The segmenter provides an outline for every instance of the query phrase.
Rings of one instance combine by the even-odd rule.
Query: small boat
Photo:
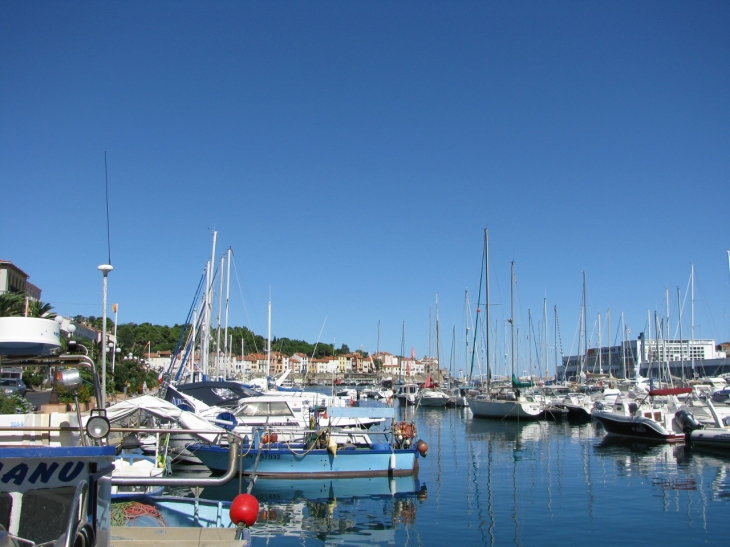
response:
[[[695,446],[707,448],[720,449],[726,451],[730,450],[730,424],[719,428],[721,427],[699,429],[692,431],[689,437],[689,441],[693,447]]]
[[[310,432],[310,440],[306,443],[278,442],[278,437],[271,435],[263,428],[255,431],[251,438],[244,438],[239,470],[243,474],[266,478],[335,478],[413,475],[417,468],[417,458],[419,453],[424,456],[427,446],[421,441],[415,442],[416,430],[414,424],[404,422],[395,425],[391,431],[372,432],[367,435],[381,434],[383,440],[373,441],[368,438],[359,443],[347,442],[340,444],[331,434],[328,428]],[[228,467],[228,448],[223,445],[197,443],[187,446],[213,473],[222,471]],[[354,408],[330,409],[336,414],[355,416],[363,411],[371,413],[377,410],[384,417],[395,418],[394,408]]]
[[[608,434],[669,442],[685,442],[685,433],[674,419],[679,406],[676,400],[676,395],[690,393],[693,388],[668,388],[662,389],[650,390],[647,396],[652,400],[647,402],[646,397],[638,402],[628,399],[618,398],[610,409],[595,410],[592,415],[605,429]],[[666,397],[671,399],[666,403],[658,403],[654,401],[654,397]]]
[[[523,395],[510,388],[504,388],[496,393],[489,394],[482,393],[468,398],[469,407],[472,413],[476,417],[503,419],[537,419],[543,416],[544,406],[531,395]]]
[[[165,467],[159,467],[153,457],[147,456],[142,453],[141,449],[137,448],[133,450],[123,450],[121,454],[117,456],[114,462],[114,469],[112,477],[160,477],[164,475],[166,471]],[[122,486],[112,485],[112,499],[116,499],[125,498],[143,493],[150,495],[160,495],[163,491],[165,486]]]
[[[46,545],[96,547],[120,547],[131,544],[113,536],[109,511],[113,498],[112,489],[116,487],[140,486],[144,487],[171,484],[170,478],[153,476],[156,472],[146,464],[147,472],[128,476],[123,471],[115,473],[115,466],[124,464],[117,458],[117,448],[109,444],[110,423],[105,414],[103,394],[94,362],[87,355],[56,355],[60,348],[60,323],[50,319],[19,317],[2,317],[0,321],[0,355],[4,364],[21,367],[56,368],[56,383],[75,395],[82,384],[79,368],[86,368],[92,376],[98,408],[83,416],[77,403],[75,413],[57,412],[49,414],[1,415],[0,420],[3,479],[0,483],[0,544],[5,545]],[[234,476],[235,453],[239,445],[233,440],[227,473],[219,479],[176,479],[176,484],[200,486],[224,484]],[[166,528],[165,533],[176,541],[175,545],[196,546],[207,543],[197,531]],[[231,541],[215,545],[242,547],[251,543],[248,531],[241,528],[232,528]],[[146,539],[151,542],[161,539],[159,535],[147,533]],[[219,535],[221,530],[211,530],[213,536]],[[136,467],[139,462],[131,462],[129,467]],[[135,537],[130,541],[139,541],[142,537]]]
[[[691,404],[683,406],[676,416],[685,433],[688,444],[693,447],[706,448],[727,452],[730,448],[730,415],[719,415],[711,399],[705,399],[703,407],[692,406]],[[712,417],[713,421],[712,425],[707,425],[698,420],[696,414],[698,410],[703,410]]]
[[[449,400],[446,406],[455,407],[465,407],[469,406],[467,399],[468,394],[469,390],[467,387],[462,386],[458,387],[453,387],[449,390],[447,392],[449,396]]]
[[[424,388],[418,393],[417,404],[424,407],[446,407],[451,397],[446,393],[438,389]]]
[[[411,384],[407,384],[399,385],[395,395],[402,405],[416,405],[418,398],[418,394],[420,389],[418,384]]]

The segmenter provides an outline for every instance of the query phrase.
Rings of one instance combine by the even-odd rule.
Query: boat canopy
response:
[[[392,418],[395,416],[395,412],[394,408],[388,407],[329,407],[327,410],[328,415],[332,418],[386,418]]]
[[[651,396],[661,396],[672,395],[687,394],[692,392],[694,388],[688,387],[675,387],[677,388],[672,388],[658,389],[650,390],[648,394]]]
[[[533,387],[534,383],[530,381],[531,382],[526,382],[518,381],[515,375],[512,375],[512,387],[515,388],[526,388]]]
[[[155,397],[146,395],[122,401],[107,408],[106,415],[109,421],[113,423],[131,415],[137,411],[142,410],[161,419],[178,423],[183,429],[194,430],[210,430],[212,434],[196,434],[208,442],[213,442],[224,430],[212,424],[207,420],[193,413],[181,409],[169,402]]]

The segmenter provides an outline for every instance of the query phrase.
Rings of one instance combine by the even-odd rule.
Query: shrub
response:
[[[41,372],[27,370],[23,372],[22,377],[23,380],[26,385],[31,388],[36,388],[41,386],[44,376]]]
[[[25,414],[34,412],[34,407],[28,400],[16,393],[9,394],[11,395],[0,394],[0,414]]]

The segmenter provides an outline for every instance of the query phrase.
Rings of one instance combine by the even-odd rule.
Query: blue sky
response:
[[[484,228],[489,228],[492,314],[500,345],[509,308],[509,261],[516,261],[518,325],[525,335],[529,308],[537,328],[547,298],[551,345],[554,306],[558,308],[563,352],[575,351],[583,270],[587,276],[589,330],[601,313],[605,340],[614,338],[622,311],[633,337],[645,328],[647,311],[663,313],[665,288],[669,289],[671,323],[677,327],[677,286],[685,296],[692,263],[696,267],[695,336],[730,340],[730,276],[728,271],[730,183],[730,5],[726,2],[122,2],[0,2],[0,179],[4,204],[0,256],[19,265],[61,314],[101,315],[101,276],[95,267],[107,261],[104,156],[107,152],[112,272],[109,278],[109,302],[119,302],[121,322],[179,323],[184,321],[211,247],[211,231],[219,231],[218,257],[230,246],[236,255],[229,322],[265,335],[267,302],[271,293],[273,335],[333,343],[375,351],[380,320],[380,348],[398,354],[405,321],[405,347],[427,355],[438,294],[442,361],[448,361],[454,327],[463,361],[464,293],[468,288],[473,316],[479,285]],[[683,329],[689,330],[689,302],[685,303]],[[612,333],[605,332],[609,307]]]

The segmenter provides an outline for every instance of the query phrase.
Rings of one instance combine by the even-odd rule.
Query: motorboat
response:
[[[77,402],[74,412],[64,412],[0,415],[0,448],[2,456],[3,479],[0,483],[0,542],[4,545],[44,545],[98,547],[110,547],[117,530],[111,524],[112,490],[116,487],[165,485],[168,478],[148,475],[123,476],[114,469],[119,464],[116,447],[109,443],[110,424],[105,414],[103,394],[94,362],[86,355],[60,354],[60,323],[51,319],[20,317],[2,317],[0,321],[0,354],[3,364],[16,367],[55,368],[55,382],[76,397],[82,384],[80,369],[86,368],[93,380],[97,408],[82,416]],[[215,530],[219,540],[224,534],[227,540],[216,545],[237,546],[250,545],[250,536],[246,530],[234,527],[227,531]],[[222,478],[216,479],[177,480],[179,484],[202,486],[227,483],[233,476],[236,466],[231,463]],[[190,539],[190,530],[167,528],[168,533]],[[138,535],[136,539],[150,541],[160,539],[147,531]],[[239,444],[235,441],[231,447],[229,461],[234,463]],[[194,541],[185,545],[201,545]]]
[[[637,401],[627,398],[618,398],[611,407],[593,411],[592,415],[604,428],[608,434],[667,442],[684,442],[685,434],[681,427],[675,420],[675,415],[680,406],[675,396],[690,393],[693,388],[667,388],[650,390],[645,398]],[[666,402],[657,401],[656,397],[668,397]]]
[[[418,394],[417,400],[417,404],[424,407],[446,407],[451,397],[446,393],[438,389],[426,388],[422,388]]]
[[[421,441],[416,441],[416,429],[413,423],[396,423],[390,431],[377,432],[381,437],[374,440],[370,438],[375,432],[369,434],[363,439],[342,439],[343,433],[339,434],[340,439],[333,438],[328,427],[313,431],[306,443],[281,442],[266,429],[257,427],[250,438],[243,441],[243,456],[240,461],[241,474],[267,478],[334,478],[391,476],[408,476],[416,471],[418,454],[425,456],[427,445]],[[228,449],[222,444],[195,443],[187,447],[213,472],[220,472],[226,468]],[[396,416],[393,408],[374,409],[355,407],[331,409],[335,416],[355,416],[363,411],[379,411],[379,415],[392,420]]]
[[[464,407],[469,406],[467,399],[469,389],[464,386],[456,386],[458,387],[453,387],[445,392],[449,395],[449,399],[446,406],[453,407]]]
[[[399,385],[395,395],[396,397],[402,405],[415,405],[417,402],[420,389],[419,385],[412,383],[405,384]]]

